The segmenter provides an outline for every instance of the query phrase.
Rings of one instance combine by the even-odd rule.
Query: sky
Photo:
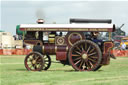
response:
[[[128,1],[124,0],[84,0],[44,0],[40,1],[42,0],[17,0],[19,1],[13,0],[2,0],[0,3],[1,4],[0,9],[1,13],[0,14],[0,30],[3,30],[7,32],[11,32],[14,36],[16,33],[16,25],[21,24],[27,24],[36,23],[37,19],[42,18],[44,19],[46,24],[55,22],[59,24],[61,23],[62,24],[69,23],[69,19],[71,18],[75,18],[94,19],[112,19],[112,23],[119,27],[120,25],[124,23],[125,24],[122,30],[126,31],[128,34]]]

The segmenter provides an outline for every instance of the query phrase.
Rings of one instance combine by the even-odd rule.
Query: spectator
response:
[[[123,41],[122,43],[122,47],[121,45],[122,50],[125,50],[126,49],[126,45]]]

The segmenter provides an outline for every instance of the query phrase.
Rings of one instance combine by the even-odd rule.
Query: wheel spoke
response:
[[[36,64],[35,64],[33,66],[36,70]]]
[[[33,70],[35,68],[33,66],[29,69]]]
[[[82,45],[81,46],[83,52],[84,50],[84,49]]]
[[[41,62],[39,61],[37,61],[36,64],[41,64]]]
[[[91,47],[91,46],[90,44],[88,50],[87,48],[87,53],[88,53]]]
[[[74,51],[78,54],[81,55],[81,53],[77,51]]]
[[[33,64],[31,62],[27,62],[28,66],[29,65]]]
[[[28,58],[27,60],[28,62],[32,62],[32,59]]]
[[[80,69],[83,63],[83,60],[81,60],[81,62],[79,66]]]
[[[77,46],[76,48],[81,52],[80,48]]]
[[[43,60],[39,58],[37,62],[43,62],[40,60]]]
[[[76,65],[82,60],[80,60],[76,62],[75,65]]]
[[[90,50],[89,53],[93,52],[95,49],[96,48],[94,48]]]
[[[88,58],[98,59],[98,57],[92,56],[91,56]]]
[[[37,64],[36,67],[39,68],[42,66],[39,64]]]
[[[33,59],[33,56],[31,55],[30,54],[29,59]]]
[[[36,56],[39,56],[35,54],[34,53],[32,57],[34,60]]]
[[[45,61],[47,58],[44,58]]]
[[[30,62],[27,62],[27,64],[31,64],[32,66],[32,61],[28,61]]]
[[[47,56],[44,56],[44,60],[47,59]]]
[[[45,60],[45,62],[50,62],[47,60]]]
[[[81,57],[77,57],[79,58],[74,59],[74,61],[81,59]]]
[[[45,62],[46,65],[49,65],[49,62]]]
[[[30,70],[33,66],[31,63]]]
[[[82,65],[83,70],[86,68],[85,63],[84,61],[83,67]]]
[[[91,69],[91,66],[90,61],[88,61],[89,69]]]
[[[90,65],[88,63],[90,62],[86,62],[87,68],[90,68]]]
[[[93,52],[95,53],[88,54],[88,56],[91,56],[96,54],[98,52]]]
[[[81,55],[73,54],[71,55],[73,56],[77,56],[76,57]]]
[[[38,57],[37,56],[35,60],[36,62],[38,58],[39,60],[39,56]]]
[[[88,58],[89,60],[95,63],[96,61],[90,58]]]
[[[42,67],[40,66],[42,65],[38,64],[38,68]]]
[[[39,68],[39,64],[38,65],[37,63],[36,68]]]
[[[90,65],[90,68],[94,67],[93,66],[93,64],[89,61],[88,61]]]

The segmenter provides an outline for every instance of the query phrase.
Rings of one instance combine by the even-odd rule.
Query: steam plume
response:
[[[43,9],[39,8],[41,9],[37,9],[36,14],[37,19],[45,19],[45,18],[44,14]]]

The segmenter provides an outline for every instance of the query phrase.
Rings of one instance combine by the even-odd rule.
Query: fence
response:
[[[113,54],[117,57],[128,57],[128,50],[113,50]]]
[[[30,53],[31,51],[32,53],[32,49],[0,49],[0,55],[26,55]]]
[[[26,55],[30,53],[31,51],[32,53],[32,49],[0,49],[0,55]],[[117,57],[128,57],[128,50],[113,50],[112,53]]]

